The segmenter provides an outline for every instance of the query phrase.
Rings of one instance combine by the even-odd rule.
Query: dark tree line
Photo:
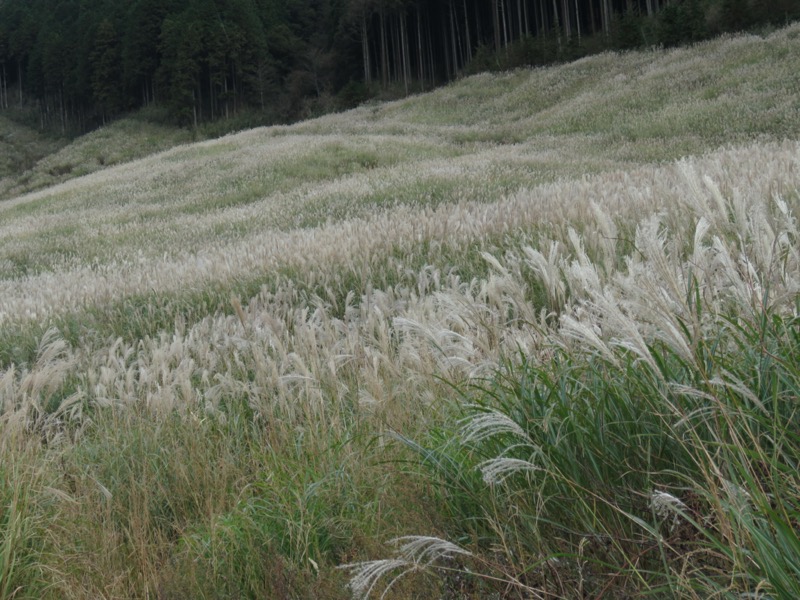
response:
[[[348,21],[351,31],[356,28],[362,51],[362,80],[368,84],[377,82],[384,87],[393,83],[401,84],[407,92],[413,85],[421,89],[452,79],[461,73],[573,59],[594,51],[652,46],[671,46],[698,41],[726,31],[736,31],[763,24],[779,25],[800,17],[800,0],[355,0],[349,3]]]
[[[320,110],[351,104],[387,88],[399,94],[426,89],[471,71],[568,60],[597,50],[678,44],[696,41],[724,31],[742,29],[766,23],[778,25],[800,16],[800,0],[166,0],[0,0],[0,110],[19,105],[36,111],[42,127],[80,132],[125,112],[152,105],[166,110],[173,121],[186,125],[228,117],[246,109],[264,114],[266,120],[281,121],[299,117],[315,107]]]
[[[175,121],[187,124],[229,116],[247,108],[269,111],[277,118],[291,118],[305,99],[333,93],[358,74],[358,70],[349,70],[348,49],[355,45],[348,40],[342,45],[336,35],[343,31],[343,1],[333,0],[0,0],[0,109],[15,105],[35,106],[43,126],[82,130],[126,111],[152,105],[164,107]]]

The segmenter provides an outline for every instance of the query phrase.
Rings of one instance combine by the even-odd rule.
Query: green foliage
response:
[[[66,142],[62,140],[52,139],[33,129],[20,124],[10,119],[4,114],[0,114],[0,195],[3,195],[3,189],[6,183],[13,177],[23,173],[44,157],[59,150]]]
[[[321,565],[336,565],[351,553],[356,538],[365,532],[364,528],[371,519],[368,513],[376,508],[365,490],[341,467],[328,472],[319,470],[331,468],[326,457],[325,465],[317,464],[321,455],[303,457],[267,457],[268,470],[258,474],[246,498],[228,512],[219,516],[213,524],[187,533],[182,539],[188,560],[207,562],[213,570],[202,575],[201,583],[215,587],[219,593],[228,596],[257,597],[272,594],[297,597],[309,595],[312,591],[303,580],[303,574],[318,574]],[[329,448],[327,454],[332,458],[337,455],[336,448]]]
[[[687,0],[683,2],[668,3],[662,10],[659,19],[659,40],[664,46],[668,47],[700,41],[708,37],[705,14],[699,0]]]
[[[40,497],[41,472],[26,472],[30,465],[28,461],[38,455],[36,448],[22,448],[13,453],[5,444],[21,441],[7,439],[0,442],[0,504],[0,600],[10,600],[21,597],[32,598],[44,591],[41,561],[44,550],[44,540],[40,526],[43,514],[37,503]]]
[[[645,32],[647,27],[652,20],[642,16],[632,11],[626,11],[620,18],[616,24],[616,45],[623,50],[629,50],[648,45]],[[651,45],[656,39],[651,39]]]
[[[122,80],[119,65],[121,59],[120,52],[120,42],[116,31],[112,23],[106,19],[99,24],[95,37],[93,48],[89,58],[92,65],[92,89],[96,103],[101,109],[104,116],[112,116],[120,110],[123,102],[122,91]]]
[[[696,362],[688,362],[664,344],[648,348],[659,368],[655,372],[621,348],[612,358],[555,349],[548,363],[530,363],[524,355],[512,360],[484,387],[464,393],[474,404],[457,428],[438,434],[427,448],[408,441],[442,486],[451,517],[450,539],[506,549],[517,581],[535,582],[559,596],[577,584],[593,596],[627,581],[647,589],[682,594],[751,594],[761,590],[788,598],[800,594],[800,532],[796,526],[800,508],[800,485],[795,474],[800,461],[800,338],[797,317],[783,317],[766,311],[746,317],[722,315],[716,333],[692,339]],[[544,555],[562,560],[557,589],[543,572],[531,572],[528,566]]]
[[[202,51],[202,33],[199,22],[188,19],[190,12],[187,8],[186,18],[169,18],[164,21],[160,37],[160,48],[163,58],[159,71],[159,77],[168,94],[168,105],[175,120],[181,125],[196,124],[196,109],[197,79],[200,72],[200,55]]]
[[[127,91],[131,95],[141,95],[141,103],[146,106],[156,101],[155,94],[154,79],[159,63],[159,37],[164,19],[172,4],[159,0],[138,0],[131,3],[125,18],[126,26],[123,33],[122,56],[122,73]]]

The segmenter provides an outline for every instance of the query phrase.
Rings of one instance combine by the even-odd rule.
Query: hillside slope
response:
[[[101,129],[82,136],[68,143],[64,140],[48,140],[34,131],[23,137],[10,131],[17,131],[21,128],[6,119],[0,121],[0,126],[10,130],[5,139],[17,139],[16,143],[5,148],[6,165],[0,165],[0,201],[28,192],[41,189],[116,165],[134,160],[177,145],[189,142],[192,137],[189,131],[154,124],[137,117],[128,117]]]
[[[316,120],[301,126],[300,130],[324,131],[332,121],[341,132],[391,132],[395,131],[431,133],[428,126],[452,128],[446,139],[456,144],[479,142],[510,144],[548,135],[583,134],[601,137],[599,145],[617,150],[616,159],[654,160],[675,158],[760,133],[793,136],[792,104],[788,95],[799,85],[793,69],[791,32],[784,43],[766,42],[756,37],[738,37],[736,44],[713,42],[703,45],[704,55],[687,48],[662,53],[608,54],[579,61],[563,68],[521,71],[503,76],[482,75],[458,82],[436,92],[369,110],[369,118],[354,118],[354,112]],[[139,117],[125,119],[76,140],[51,157],[64,142],[51,142],[39,151],[30,136],[40,139],[36,134],[11,133],[12,124],[5,119],[6,137],[23,140],[3,154],[8,164],[0,171],[0,199],[35,190],[191,141],[189,132],[154,125]],[[635,157],[619,145],[651,139],[652,144],[637,144]],[[692,140],[692,135],[702,133],[703,140]]]
[[[243,597],[343,598],[496,597],[798,597],[800,486],[798,301],[800,284],[800,24],[769,35],[729,37],[678,50],[596,56],[555,68],[472,77],[432,93],[284,127],[266,128],[176,147],[0,203],[0,506],[9,506],[0,548],[8,574],[0,587],[18,598]],[[441,577],[392,578],[425,571]]]
[[[37,132],[11,121],[0,112],[0,200],[8,195],[4,193],[10,181],[15,180],[18,175],[31,167],[44,157],[55,152],[64,145],[63,141],[48,139]]]
[[[473,77],[430,94],[384,105],[369,106],[290,127],[260,129],[175,149],[0,204],[3,219],[0,275],[13,278],[40,273],[79,281],[76,269],[139,270],[155,273],[171,264],[184,274],[186,256],[218,249],[224,255],[230,245],[250,246],[249,238],[269,230],[287,232],[365,216],[400,205],[430,207],[445,203],[494,201],[522,189],[534,190],[540,184],[651,165],[727,145],[755,141],[794,139],[800,137],[798,35],[796,26],[777,33],[767,40],[752,36],[714,41],[692,49],[598,56],[558,68]],[[52,309],[41,307],[35,312],[40,318]],[[185,286],[185,276],[167,287]],[[61,311],[72,304],[57,303]]]

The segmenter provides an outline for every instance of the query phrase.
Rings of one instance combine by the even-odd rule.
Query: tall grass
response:
[[[174,149],[0,203],[0,474],[3,592],[16,598],[350,597],[533,597],[792,594],[796,585],[796,436],[798,272],[797,228],[800,169],[791,91],[796,27],[762,38],[730,38],[679,51],[599,57],[555,69],[475,77],[419,98]],[[608,111],[624,104],[629,121],[606,122]],[[678,106],[685,95],[694,99],[684,123]],[[721,101],[711,92],[715,81],[731,91]],[[441,102],[455,99],[457,107],[443,115]],[[719,120],[732,105],[739,120]],[[760,85],[734,85],[740,76]]]
[[[690,237],[686,216],[668,228],[669,216],[650,218],[637,225],[633,250],[621,258],[600,251],[591,259],[583,240],[571,233],[572,250],[546,259],[533,249],[511,263],[527,262],[550,291],[548,297],[559,316],[552,327],[530,324],[546,340],[538,350],[507,354],[495,376],[475,389],[466,388],[464,415],[426,443],[406,441],[447,492],[445,500],[451,511],[451,537],[483,557],[481,577],[504,582],[524,596],[561,597],[654,593],[691,597],[795,597],[800,591],[800,527],[798,404],[800,384],[800,255],[797,250],[797,215],[780,197],[744,200],[734,192],[726,198],[712,179],[699,180],[687,170],[694,235]],[[364,576],[374,588],[381,573],[371,562],[354,565],[353,590],[362,592]],[[512,271],[498,261],[497,270]]]
[[[58,491],[50,487],[44,466],[47,460],[36,444],[4,429],[0,435],[0,518],[0,598],[7,600],[19,597],[24,591],[32,596],[46,589],[49,578],[47,572],[47,557],[50,550],[46,527],[57,515],[52,506],[52,498],[58,495]]]

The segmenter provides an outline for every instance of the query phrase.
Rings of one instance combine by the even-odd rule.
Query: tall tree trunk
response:
[[[558,8],[557,4],[557,0],[553,0],[553,27],[556,32],[557,38],[558,50],[560,54],[561,48],[561,26],[559,18]]]
[[[262,113],[265,109],[265,87],[264,74],[265,68],[262,62],[259,61],[258,73],[259,91],[260,106]]]
[[[452,62],[450,54],[450,41],[448,38],[448,29],[446,20],[442,19],[442,42],[444,50],[445,58],[446,76],[447,80],[453,79]]]
[[[402,80],[403,76],[403,58],[402,37],[402,33],[401,29],[402,25],[402,20],[400,15],[396,15],[394,28],[395,30],[394,38],[395,42],[395,51],[396,55],[395,64],[395,71],[396,79],[398,82]]]
[[[392,69],[391,81],[395,82],[400,80],[401,60],[401,56],[398,31],[399,29],[397,22],[399,17],[395,14],[395,18],[390,20],[391,29],[390,33],[391,47],[391,53],[394,60],[390,62]]]
[[[421,89],[423,92],[425,89],[425,61],[423,49],[423,45],[421,21],[421,12],[419,7],[417,7],[417,31],[418,53],[418,73]]]
[[[480,13],[481,0],[475,0],[474,7],[475,20],[476,24],[477,32],[477,45],[481,45],[484,41],[482,28],[481,24],[483,20]]]
[[[370,87],[372,77],[370,61],[370,55],[368,31],[366,17],[366,8],[362,14],[361,29],[361,37],[364,74],[365,83]]]
[[[607,28],[606,13],[606,0],[599,0],[600,4],[600,14],[601,28],[604,35],[608,34]]]
[[[18,71],[18,77],[19,99],[19,105],[22,106],[23,102],[23,83],[21,67],[21,60],[17,59]]]
[[[458,48],[460,44],[458,43],[454,13],[453,0],[451,0],[449,4],[449,11],[451,35],[451,44],[453,64],[453,75],[455,77],[459,69],[459,61],[458,59],[459,55]]]
[[[383,8],[381,5],[380,16],[380,26],[381,48],[381,71],[382,87],[384,88],[388,87],[389,80],[388,71],[388,44],[387,46],[385,19]]]
[[[409,16],[405,14],[403,27],[405,46],[405,55],[406,77],[410,85],[413,81],[413,77],[412,56],[413,50],[411,36],[409,32],[410,21]]]
[[[575,9],[576,27],[578,43],[580,46],[581,38],[581,29],[580,18],[579,5],[578,0],[575,0]]]
[[[471,38],[469,18],[468,17],[467,0],[463,0],[464,17],[466,38],[466,55],[465,64],[470,63],[472,56],[472,43]]]
[[[596,18],[594,4],[594,0],[591,0],[588,2],[590,11],[590,19],[591,31],[592,35],[596,35]]]
[[[6,66],[3,62],[2,69],[2,80],[0,80],[1,85],[0,86],[0,107],[6,109],[8,108],[7,87],[7,77]]]
[[[399,20],[400,28],[400,36],[402,56],[403,79],[404,83],[405,95],[407,96],[409,92],[408,81],[409,77],[408,58],[408,43],[405,19],[405,15],[401,15]]]
[[[562,7],[564,30],[565,36],[568,41],[571,37],[571,27],[569,9],[569,5],[568,0],[562,0]]]
[[[495,48],[496,52],[499,52],[501,45],[500,17],[499,14],[500,0],[492,0],[493,24],[495,44]]]
[[[526,37],[530,36],[530,22],[528,10],[528,4],[527,0],[521,0],[523,6],[524,18],[524,24],[525,24],[524,28]]]
[[[59,103],[59,115],[61,123],[61,131],[63,135],[66,131],[66,112],[64,104],[63,93],[63,86],[60,86],[58,95]]]
[[[545,12],[545,0],[539,0],[539,4],[541,21],[541,30],[544,36],[547,36],[548,29],[547,20]]]
[[[216,115],[215,105],[216,103],[216,94],[214,93],[213,78],[209,72],[208,82],[209,96],[210,116],[211,120],[214,120]]]
[[[228,87],[228,83],[227,76],[223,76],[223,95],[225,99],[224,104],[225,119],[229,119],[229,104]]]
[[[236,61],[231,61],[231,76],[233,92],[233,115],[237,114],[239,109],[239,101],[241,94],[240,78],[237,73],[236,65]],[[313,73],[315,81],[315,86],[317,93],[318,98],[320,94],[320,90],[317,77],[316,65],[313,65]]]
[[[436,79],[436,64],[434,58],[432,34],[431,25],[431,18],[425,19],[426,25],[426,34],[428,58],[429,70],[431,85],[435,85]],[[429,18],[429,14],[426,7],[426,14]]]
[[[509,44],[509,31],[508,22],[506,14],[506,5],[505,0],[500,0],[501,6],[502,20],[504,39],[504,44],[507,48]]]

